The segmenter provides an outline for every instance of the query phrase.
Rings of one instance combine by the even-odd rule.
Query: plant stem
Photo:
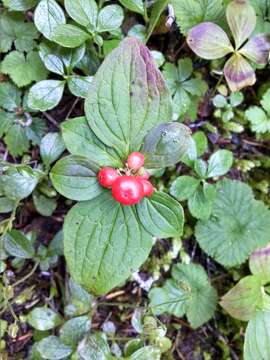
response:
[[[32,276],[35,272],[39,264],[39,262],[36,262],[31,271],[22,278],[18,280],[18,281],[11,285],[13,286],[11,287],[15,287],[22,283]]]

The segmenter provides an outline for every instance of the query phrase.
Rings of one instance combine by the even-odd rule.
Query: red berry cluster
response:
[[[133,205],[137,203],[142,200],[145,196],[149,197],[153,194],[154,190],[153,186],[148,180],[150,175],[147,171],[142,169],[144,162],[144,155],[138,152],[133,152],[128,156],[127,163],[127,167],[124,169],[119,169],[117,170],[110,167],[105,167],[100,170],[98,174],[98,180],[101,186],[107,188],[111,188],[113,198],[118,202],[124,205]]]

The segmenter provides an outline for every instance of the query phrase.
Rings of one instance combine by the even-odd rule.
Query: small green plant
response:
[[[234,39],[234,47],[224,30],[213,22],[205,22],[195,26],[189,31],[187,39],[188,44],[193,51],[199,56],[205,59],[219,59],[229,54],[234,53],[227,61],[224,67],[224,75],[231,91],[237,91],[247,86],[251,86],[255,83],[256,79],[255,71],[251,65],[250,61],[260,65],[267,65],[270,47],[270,40],[268,34],[259,34],[251,37],[251,35],[256,25],[256,15],[254,10],[247,0],[233,0],[227,5],[226,12],[227,21]]]
[[[245,115],[247,119],[250,123],[252,131],[253,131],[259,134],[263,134],[269,132],[270,130],[270,105],[269,107],[270,101],[270,89],[265,92],[260,101],[260,106],[252,106],[248,108],[245,112]]]

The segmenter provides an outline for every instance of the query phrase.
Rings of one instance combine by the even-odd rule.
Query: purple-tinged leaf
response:
[[[259,276],[263,281],[264,283],[269,282],[270,278],[270,243],[269,245],[263,248],[255,250],[251,255],[249,259],[249,267],[252,274]]]
[[[232,92],[238,91],[245,87],[254,85],[256,81],[255,71],[248,62],[248,61],[243,58],[240,54],[236,53],[226,62],[224,69],[224,74],[229,87]]]
[[[265,65],[267,64],[269,55],[270,47],[270,35],[268,34],[257,34],[257,35],[253,37],[241,48],[239,52],[246,57],[252,61],[258,64]]]
[[[189,32],[187,38],[187,42],[189,46],[196,54],[202,58],[210,60],[215,59],[221,58],[230,53],[233,52],[233,48],[227,35],[222,28],[215,24],[210,22],[204,22],[200,24],[193,27]]]
[[[255,11],[251,5],[249,4],[247,0],[234,0],[228,4],[226,11],[227,22],[228,22],[230,28],[235,41],[235,46],[237,50],[249,37],[255,28],[256,24],[256,15]]]

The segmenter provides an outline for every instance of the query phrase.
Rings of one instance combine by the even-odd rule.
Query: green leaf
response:
[[[124,15],[122,7],[118,5],[109,5],[101,9],[98,16],[97,25],[97,32],[109,32],[118,29],[121,25],[123,21],[124,17]]]
[[[234,51],[234,50],[227,35],[223,29],[217,25],[213,23],[209,22],[204,22],[192,27],[188,33],[187,42],[190,48],[199,56],[204,59],[212,60],[221,58]]]
[[[86,115],[89,125],[99,139],[105,144],[116,149],[124,161],[131,152],[139,150],[144,137],[149,130],[159,123],[170,121],[171,117],[171,100],[169,92],[159,71],[154,64],[152,57],[148,49],[137,40],[133,38],[126,38],[120,45],[109,54],[100,67],[90,86],[89,95],[86,100],[85,107]]]
[[[79,358],[82,360],[86,360],[90,359],[97,360],[114,360],[112,359],[111,358],[111,354],[109,346],[107,342],[106,336],[105,334],[100,332],[95,332],[97,333],[90,334],[81,342],[78,351]]]
[[[47,217],[52,215],[55,210],[57,206],[57,203],[55,199],[53,199],[49,198],[38,192],[34,192],[33,195],[33,199],[34,205],[37,211],[42,215]]]
[[[6,198],[8,197],[2,197],[1,195],[0,200],[0,214],[11,212],[13,209],[15,204],[13,200]]]
[[[71,155],[66,157],[59,160],[53,167],[50,173],[50,177],[55,188],[60,194],[70,199],[79,201],[83,201],[92,199],[96,197],[101,193],[102,189],[99,184],[97,178],[97,172],[99,168],[92,162],[86,158],[78,156]]]
[[[89,88],[90,85],[92,81],[92,77],[88,76],[83,76],[73,75],[69,77],[68,78],[67,82],[70,92],[74,95],[82,98],[86,98],[88,94]]]
[[[63,141],[62,137],[60,133],[48,133],[42,138],[40,146],[40,153],[42,160],[46,167],[50,165],[58,159],[65,149],[65,145]]]
[[[192,137],[196,144],[197,152],[197,156],[199,157],[203,155],[207,150],[208,146],[208,141],[206,136],[204,132],[202,131],[196,131],[192,136]]]
[[[122,167],[123,164],[118,155],[113,149],[108,147],[98,140],[98,139],[90,128],[87,122],[85,117],[80,117],[76,118],[70,119],[61,124],[63,138],[66,146],[68,150],[71,154],[76,155],[87,157],[97,164],[102,167],[106,166],[110,166],[116,168]]]
[[[87,292],[79,285],[70,280],[69,282],[69,286],[70,296],[69,303],[65,308],[65,313],[69,316],[76,316],[84,314],[88,312],[90,312],[92,306],[93,298],[88,292]]]
[[[62,97],[65,85],[65,81],[53,80],[44,80],[32,86],[29,92],[28,99],[28,106],[33,109],[43,111],[49,110],[55,107],[60,101]]]
[[[122,5],[126,8],[134,12],[138,13],[142,15],[144,15],[144,5],[142,0],[119,0]]]
[[[12,13],[4,12],[0,15],[0,31],[1,35],[0,42],[0,52],[6,52],[10,50],[14,41],[15,48],[19,51],[23,51],[28,52],[34,48],[36,44],[34,40],[38,38],[38,33],[34,25],[29,22],[25,22],[25,17],[23,14],[11,12]]]
[[[264,110],[257,106],[250,106],[245,112],[245,116],[251,124],[251,127],[252,131],[259,133],[265,133],[269,131],[270,131],[270,117],[268,117]]]
[[[38,353],[41,357],[41,359],[55,360],[66,359],[72,352],[72,348],[63,344],[58,337],[54,336],[51,335],[43,339],[39,342],[37,344],[37,348],[36,348]]]
[[[21,106],[21,92],[14,84],[7,82],[1,82],[0,85],[0,106],[5,109],[9,111],[14,111],[19,107]]]
[[[212,210],[213,202],[212,194],[207,191],[206,188],[210,185],[206,185],[204,182],[203,186],[199,186],[195,191],[188,199],[188,207],[190,212],[195,218],[205,220],[209,218],[211,214]]]
[[[4,6],[9,8],[10,10],[21,11],[25,11],[32,8],[36,5],[37,1],[38,0],[3,0],[3,2]]]
[[[65,0],[65,6],[66,10],[72,19],[74,20],[81,25],[86,27],[90,25],[90,29],[91,28],[95,29],[97,20],[98,12],[98,8],[95,0]]]
[[[169,313],[174,315],[180,317],[186,314],[191,326],[195,328],[200,326],[212,317],[216,307],[217,301],[217,295],[215,289],[211,286],[206,273],[202,266],[197,264],[183,264],[179,263],[172,266],[172,279],[167,280],[163,288],[155,288],[150,291],[149,296],[151,301],[150,306],[152,306],[154,313],[158,314],[165,313]]]
[[[188,127],[184,125],[177,122],[171,122],[166,124],[161,124],[151,130],[147,135],[144,140],[143,147],[141,151],[145,157],[145,167],[152,169],[153,168],[158,168],[170,166],[175,164],[180,161],[181,157],[185,154],[188,148],[190,137],[191,132]]]
[[[270,316],[270,309],[266,309],[261,311],[257,311],[253,318],[249,322],[245,333],[244,352],[244,360],[254,360],[254,355],[256,356],[256,360],[262,360],[270,358],[270,320],[269,322]]]
[[[63,24],[56,26],[53,31],[51,36],[52,40],[60,45],[65,47],[72,48],[78,47],[83,44],[87,40],[91,38],[90,34],[86,32],[77,26],[69,24]]]
[[[231,93],[229,97],[231,106],[233,107],[237,107],[238,106],[244,101],[244,97],[243,93],[239,92],[233,92],[235,93]]]
[[[35,251],[33,246],[29,239],[19,231],[14,229],[9,231],[8,231],[4,237],[4,247],[7,252],[11,255],[18,258],[23,259],[30,259],[34,257]]]
[[[222,110],[222,108],[226,109],[228,107],[228,103],[226,97],[220,94],[217,94],[213,99],[213,105],[217,108],[221,108]]]
[[[242,279],[227,293],[223,296],[220,303],[223,308],[233,317],[245,321],[250,320],[256,313],[263,303],[263,299],[265,295],[262,284],[262,280],[257,276],[250,275]]]
[[[238,265],[245,261],[250,254],[257,248],[265,246],[269,240],[268,229],[270,225],[270,212],[262,202],[254,200],[254,197],[251,188],[247,185],[238,181],[224,180],[217,184],[217,196],[213,205],[213,210],[210,219],[206,221],[199,221],[196,226],[195,234],[198,242],[202,249],[220,263],[225,266],[230,267]]]
[[[160,17],[163,12],[168,4],[169,0],[156,0],[154,4],[151,11],[150,19],[147,33],[147,37],[146,42],[148,41],[152,34],[155,28],[158,23]]]
[[[59,314],[49,308],[41,307],[35,307],[27,316],[27,321],[31,326],[37,330],[42,331],[44,331],[52,329],[57,327],[62,324],[63,320]]]
[[[36,8],[34,15],[34,23],[37,28],[47,39],[52,40],[52,34],[54,30],[58,25],[66,23],[65,15],[62,9],[55,0],[41,0]]]
[[[87,332],[89,332],[91,326],[91,322],[88,317],[89,316],[80,316],[82,317],[77,317],[69,320],[61,327],[60,332],[60,339],[64,344],[73,347],[71,348],[75,348],[82,339]]]
[[[204,22],[209,21],[222,25],[225,17],[225,13],[224,4],[223,0],[188,0],[190,1],[182,0],[172,0],[171,2],[175,12],[177,23],[181,31],[185,36],[189,30],[194,26],[200,23]]]
[[[157,347],[149,345],[147,346],[145,346],[132,354],[131,353],[130,360],[160,360],[161,358],[161,350]]]
[[[146,230],[154,236],[159,238],[178,237],[182,235],[183,231],[184,217],[184,213],[182,208],[180,204],[174,199],[165,193],[159,192],[155,192],[151,198],[145,198],[136,206],[140,220]]]
[[[185,175],[177,178],[172,184],[170,190],[170,194],[178,200],[181,201],[186,200],[189,198],[194,194],[200,183],[200,180],[191,176],[187,176]]]
[[[270,98],[270,89],[268,89],[264,94],[262,97],[261,101],[260,102],[261,105],[268,115],[270,115],[270,104],[269,106]]]
[[[29,196],[37,185],[40,178],[41,174],[38,170],[33,170],[30,166],[24,165],[17,166],[9,166],[7,170],[6,169],[1,177],[1,183],[3,187],[4,194],[9,198],[16,200],[25,198]]]
[[[14,156],[19,156],[23,155],[23,153],[27,152],[29,148],[29,141],[26,133],[26,129],[22,126],[19,124],[13,124],[7,131],[6,135],[4,139],[8,149],[9,153],[13,155]]]
[[[109,191],[103,191],[102,194],[91,201],[80,203],[73,207],[65,218],[64,231],[64,242],[65,256],[73,279],[80,284],[87,290],[97,295],[104,294],[127,279],[132,273],[138,269],[147,258],[152,246],[152,238],[144,229],[141,225],[137,216],[135,207],[127,206],[122,206],[113,199]]]
[[[249,267],[252,274],[257,276],[261,278],[264,284],[268,283],[270,280],[270,245],[267,246],[267,247],[255,250],[251,255],[249,259]]]
[[[208,178],[221,176],[226,174],[229,170],[231,167],[233,163],[233,155],[231,151],[225,150],[219,150],[214,153],[211,156],[209,160],[208,165],[207,176]]]

